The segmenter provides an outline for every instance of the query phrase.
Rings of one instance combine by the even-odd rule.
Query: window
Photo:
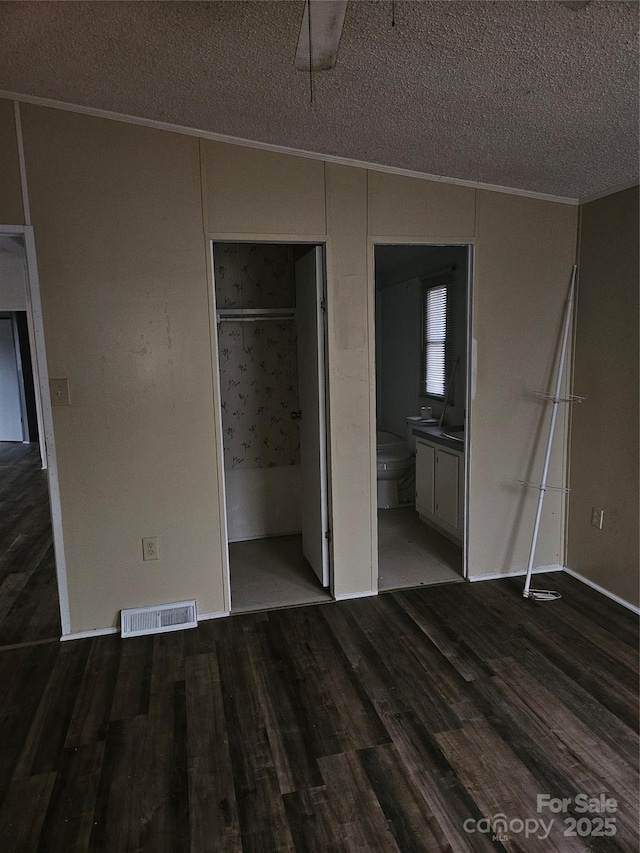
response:
[[[433,397],[444,398],[446,383],[447,353],[447,305],[448,289],[446,285],[425,287],[424,291],[423,364],[423,381],[422,394]]]

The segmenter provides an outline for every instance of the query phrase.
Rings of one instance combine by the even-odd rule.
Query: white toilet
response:
[[[377,505],[378,509],[393,508],[410,503],[413,499],[413,487],[415,475],[415,458],[410,443],[406,440],[390,432],[378,431],[376,434],[377,446]]]

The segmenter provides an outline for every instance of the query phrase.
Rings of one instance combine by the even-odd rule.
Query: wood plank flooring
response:
[[[38,444],[0,442],[0,647],[17,644],[60,638],[61,630],[50,517],[47,477],[41,466]]]
[[[631,851],[637,849],[638,778],[637,617],[565,575],[553,574],[545,583],[564,592],[562,600],[546,604],[522,600],[520,580],[421,588],[364,599],[237,616],[202,623],[196,630],[123,640],[115,636],[0,650],[0,851],[149,851],[220,851],[227,853],[359,851]],[[578,794],[616,798],[615,836],[584,834],[599,827],[591,813],[578,825],[584,835],[564,835],[566,817],[580,818],[574,799]],[[566,815],[535,811],[538,793],[572,800]],[[497,837],[482,831],[482,820],[502,813],[510,826]],[[548,837],[526,836],[523,821],[555,820]]]

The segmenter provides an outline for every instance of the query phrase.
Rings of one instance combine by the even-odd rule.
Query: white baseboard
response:
[[[566,567],[565,566],[564,572],[615,602],[630,610],[637,615],[640,615],[640,608],[621,598],[610,591],[580,574]]]
[[[59,641],[64,641],[84,639],[113,634],[119,634],[121,629],[114,627],[103,628],[80,632],[73,632],[61,636]],[[213,613],[197,614],[197,622],[229,616],[229,611],[222,611]]]
[[[120,633],[119,629],[115,627],[111,627],[109,628],[103,628],[80,632],[72,632],[61,636],[59,641],[64,641],[91,638],[112,634],[116,634]]]
[[[197,618],[198,622],[226,617],[230,616],[230,611],[226,610],[224,611],[202,614],[198,613]]]
[[[566,567],[558,565],[535,567],[532,574],[538,574],[562,571],[579,581],[585,584],[620,605],[630,610],[637,615],[640,615],[640,608],[625,600],[603,587],[580,574]],[[471,582],[490,580],[495,580],[526,575],[526,571],[519,570],[505,573],[485,574],[468,577],[467,580]]]
[[[367,591],[352,593],[337,595],[334,596],[335,601],[339,601],[362,598],[375,596],[379,595],[377,590],[370,590],[372,591]]]
[[[472,576],[468,576],[467,581],[472,582],[491,580],[496,580],[514,577],[522,577],[526,576],[526,570],[517,570],[513,571],[500,573],[483,574]],[[549,566],[542,566],[536,567],[532,570],[532,574],[539,574],[563,571],[563,567],[559,565],[551,565]]]

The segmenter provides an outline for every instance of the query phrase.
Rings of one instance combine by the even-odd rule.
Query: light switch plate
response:
[[[52,406],[70,406],[69,384],[68,379],[49,379]]]

